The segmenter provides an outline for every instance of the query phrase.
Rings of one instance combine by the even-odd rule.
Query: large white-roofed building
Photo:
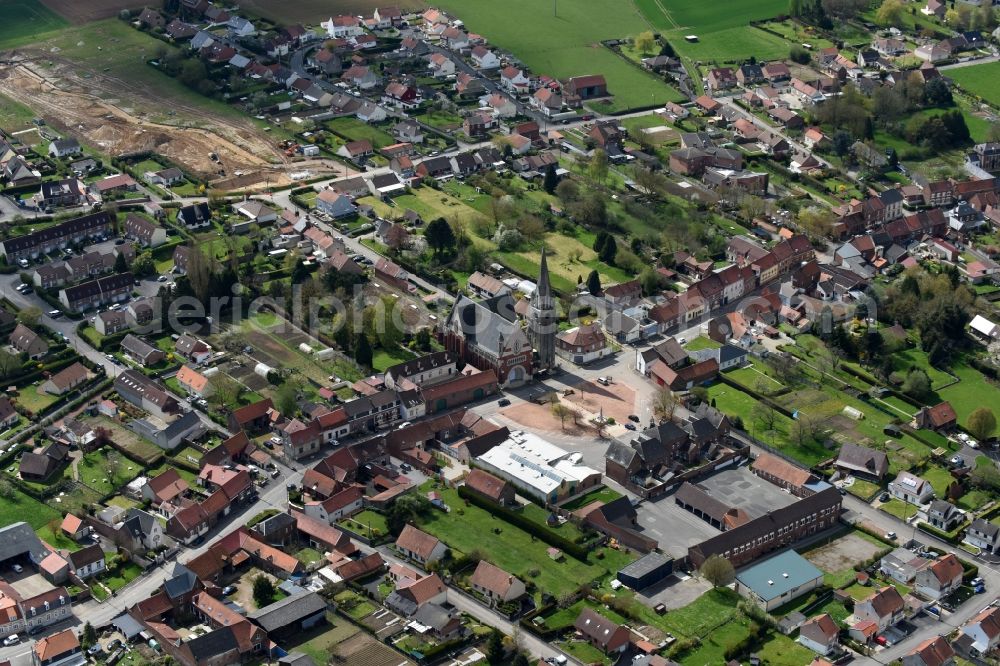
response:
[[[602,476],[599,471],[582,464],[581,453],[567,451],[533,434],[514,430],[506,440],[475,459],[478,466],[510,482],[522,493],[549,502],[555,502],[600,484]]]

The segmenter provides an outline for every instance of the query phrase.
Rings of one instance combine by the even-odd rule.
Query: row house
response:
[[[122,301],[130,294],[134,284],[134,276],[129,272],[112,275],[85,282],[79,285],[62,289],[59,293],[59,300],[68,311],[78,312],[91,308]]]
[[[6,239],[0,243],[0,251],[10,263],[23,259],[29,259],[74,245],[105,239],[113,233],[114,219],[112,214],[106,211],[102,211],[63,222],[39,231]]]

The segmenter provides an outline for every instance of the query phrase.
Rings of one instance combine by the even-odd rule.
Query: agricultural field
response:
[[[974,65],[966,67],[959,67],[949,71],[949,78],[971,94],[976,95],[995,106],[1000,106],[1000,90],[995,83],[1000,79],[1000,62],[991,62],[984,64]]]
[[[37,0],[0,0],[0,14],[3,18],[0,28],[0,49],[10,49],[37,41],[67,26],[68,22]]]
[[[747,26],[750,21],[771,18],[787,11],[787,4],[781,0],[754,0],[749,3],[741,3],[736,0],[724,0],[712,3],[684,0],[668,3],[661,0],[636,0],[636,4],[644,16],[671,44],[680,55],[697,60],[723,62],[730,62],[753,56],[763,59],[787,56],[791,43],[779,37]],[[691,34],[699,36],[697,42],[687,42],[684,37]]]
[[[599,107],[602,112],[659,104],[680,98],[679,92],[652,76],[642,71],[601,45],[602,40],[628,38],[648,29],[649,25],[634,6],[611,0],[581,0],[556,6],[531,0],[513,0],[499,4],[488,0],[447,0],[439,5],[463,20],[470,30],[484,35],[497,46],[513,53],[537,74],[545,74],[559,78],[589,74],[604,74],[614,99],[609,107]]]

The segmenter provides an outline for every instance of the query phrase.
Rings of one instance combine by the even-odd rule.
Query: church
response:
[[[482,370],[493,369],[502,386],[509,388],[524,385],[537,371],[555,368],[555,340],[558,329],[555,300],[552,294],[545,250],[543,250],[537,287],[529,302],[527,332],[522,328],[515,310],[515,299],[507,292],[477,302],[462,294],[458,297],[445,323],[442,338],[446,349],[456,354],[465,362]]]

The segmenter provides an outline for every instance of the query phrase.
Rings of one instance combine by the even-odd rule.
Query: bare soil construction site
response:
[[[206,115],[205,109],[186,108],[176,99],[169,103],[178,116],[200,117],[200,127],[170,124],[149,120],[141,109],[158,109],[162,115],[163,101],[155,98],[156,91],[92,71],[81,76],[79,67],[50,53],[39,54],[23,51],[0,70],[0,92],[32,109],[57,130],[74,136],[115,157],[152,151],[165,156],[217,189],[278,187],[292,183],[290,173],[308,170],[313,176],[336,172],[336,165],[318,160],[292,163],[274,143],[249,121]],[[218,162],[212,161],[211,153],[218,154]],[[128,99],[128,107],[118,101]],[[43,57],[45,66],[38,65]]]

